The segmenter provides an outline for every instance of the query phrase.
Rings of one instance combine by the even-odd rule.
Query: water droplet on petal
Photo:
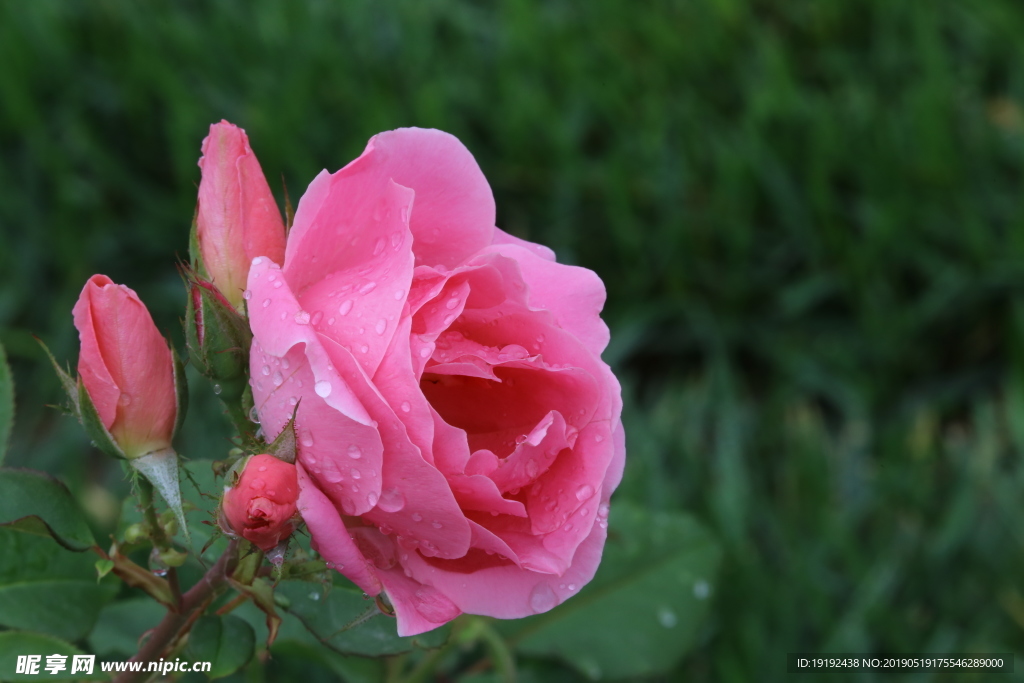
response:
[[[354,468],[350,470],[350,474],[353,479],[357,479],[357,480],[361,478],[361,474],[359,470]]]
[[[367,503],[372,507],[376,505],[378,501],[378,497],[377,494],[371,491],[367,496]],[[386,532],[383,531],[384,525],[382,525],[382,533]],[[389,531],[385,533],[391,533],[390,532],[390,528]]]
[[[323,311],[316,311],[312,317],[311,323],[314,325],[320,324],[319,323],[323,317]]]
[[[248,416],[250,421],[259,425],[260,421],[257,410],[254,405],[249,411]]]
[[[298,401],[298,397],[293,396],[289,398],[289,404],[293,406],[297,405]]]
[[[311,447],[314,442],[312,435],[308,431],[302,435],[300,439],[300,443],[305,447]],[[311,464],[315,464],[315,460],[311,460]]]
[[[273,286],[275,288],[280,288],[283,284],[283,282],[279,280],[275,282],[274,281]]]
[[[357,445],[353,444],[348,447],[348,456],[353,459],[357,460],[361,458],[362,454],[361,449]]]
[[[383,251],[386,244],[385,238],[381,237],[376,241],[373,251],[373,255],[377,256]]]
[[[250,300],[252,295],[252,294],[251,290],[247,289],[243,291],[243,299],[246,300]]]
[[[118,400],[119,405],[123,406],[127,406],[131,404],[132,398],[130,394],[126,393],[121,393]]]
[[[254,258],[253,257],[251,264],[254,265],[258,265],[262,263],[263,262],[263,258],[259,256],[258,256]]]
[[[439,522],[434,520],[431,524],[433,528],[438,529],[440,529],[444,526]]]
[[[269,365],[266,365],[262,366],[261,371],[264,376],[269,376],[271,371]]]
[[[367,294],[371,292],[377,285],[375,281],[371,281],[359,287],[359,293],[363,294]]]
[[[428,358],[430,354],[430,351],[428,347],[424,347],[420,349],[419,354],[421,358]]]
[[[594,490],[592,486],[588,485],[582,485],[576,492],[576,498],[581,502],[590,498],[594,494]]]
[[[376,323],[375,330],[378,335],[383,335],[386,330],[387,326],[387,321],[382,318]]]
[[[400,407],[402,411],[407,413],[411,411],[411,404],[407,401],[403,401]]]
[[[321,397],[325,398],[329,396],[332,390],[332,387],[329,381],[325,380],[320,380],[315,383],[314,389],[316,394]]]
[[[360,347],[360,352],[363,353],[367,353],[368,351],[368,346],[364,345]]]
[[[550,586],[546,583],[541,583],[536,585],[530,595],[530,605],[534,612],[538,614],[548,611],[558,604],[558,597]]]
[[[410,516],[414,522],[421,522],[423,518],[421,514],[419,513],[414,513]]]
[[[382,511],[391,513],[400,511],[405,506],[405,499],[403,494],[396,488],[390,488],[382,491],[379,502],[379,506]]]
[[[525,467],[527,476],[531,479],[536,477],[538,473],[538,466],[536,460],[530,459],[532,460],[528,460]]]
[[[280,386],[283,382],[283,374],[279,371],[275,371],[273,375],[272,380],[275,386]]]
[[[271,304],[271,298],[267,298],[263,301],[262,305],[265,309],[266,308]]]
[[[305,325],[309,324],[310,320],[310,315],[307,311],[300,310],[294,315],[295,322],[301,325]]]
[[[222,386],[219,384],[214,384],[213,386],[213,390],[216,395],[218,395],[222,393]]]
[[[334,317],[332,317],[328,319],[328,325],[334,325],[334,324],[336,320]]]
[[[396,301],[402,299],[404,295],[404,290],[396,290],[394,293],[394,298]]]
[[[261,478],[257,477],[250,481],[250,489],[257,491],[262,491],[266,485],[265,481]]]
[[[340,306],[339,310],[339,314],[343,316],[347,315],[352,309],[353,305],[353,300],[345,300]]]

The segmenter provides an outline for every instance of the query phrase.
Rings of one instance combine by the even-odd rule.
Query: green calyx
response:
[[[200,372],[220,387],[219,396],[226,402],[239,402],[246,385],[245,379],[252,336],[245,318],[236,311],[213,284],[199,278],[194,272],[186,271],[184,277],[189,291],[185,324],[186,339],[191,361]]]

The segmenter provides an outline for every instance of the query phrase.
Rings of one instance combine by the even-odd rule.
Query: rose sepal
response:
[[[125,460],[130,460],[129,456],[123,451],[103,422],[80,376],[77,383],[77,389],[74,403],[76,408],[77,416],[93,445],[105,453],[114,457]]]
[[[177,454],[172,448],[164,448],[146,454],[128,461],[136,471],[152,484],[173,512],[186,539],[190,543],[190,538],[187,525],[184,516],[180,491]]]
[[[252,338],[252,334],[244,317],[235,310],[215,285],[201,278],[194,271],[184,270],[183,274],[188,291],[185,331],[190,357],[198,370],[212,381],[221,385],[221,398],[226,402],[238,403],[246,385],[244,379]]]
[[[174,385],[176,404],[176,418],[174,428],[172,434],[172,439],[180,430],[183,426],[188,406],[189,397],[188,392],[187,377],[185,371],[184,364],[173,345],[169,345],[171,350],[174,378]]]

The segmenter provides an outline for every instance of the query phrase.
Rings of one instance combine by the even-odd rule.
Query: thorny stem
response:
[[[135,662],[148,662],[157,660],[170,644],[174,642],[183,628],[191,623],[196,612],[207,604],[225,584],[230,565],[234,561],[237,551],[237,541],[233,539],[225,552],[197,583],[182,596],[181,605],[178,611],[168,611],[138,652],[129,660]],[[116,676],[113,683],[137,683],[147,679],[151,673],[141,669],[141,671],[126,671]]]
[[[153,486],[144,476],[138,476],[136,483],[138,490],[138,498],[147,524],[150,528],[151,538],[155,545],[162,550],[166,549],[170,546],[170,542],[163,528],[159,523],[154,504],[153,495]]]
[[[160,524],[155,509],[152,484],[144,477],[139,476],[136,481],[138,489],[138,497],[147,525],[150,529],[151,538],[155,547],[162,551],[171,548],[171,543],[164,529]],[[170,566],[167,578],[175,603],[180,606],[182,600],[176,568]]]

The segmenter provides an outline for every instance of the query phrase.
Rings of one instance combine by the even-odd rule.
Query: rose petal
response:
[[[469,573],[447,570],[445,561],[423,558],[413,552],[405,562],[405,566],[410,569],[413,578],[422,584],[432,586],[442,592],[463,612],[506,619],[523,617],[545,612],[575,594],[592,579],[600,560],[606,536],[606,529],[600,525],[594,525],[588,536],[577,548],[572,564],[562,576],[546,575],[520,568],[511,563],[485,568]]]
[[[312,209],[303,213],[303,224],[296,223],[289,241],[284,275],[312,325],[322,334],[349,348],[370,376],[376,371],[395,332],[412,279],[413,263],[408,218],[413,201],[413,192],[388,180],[380,185],[366,176],[343,169],[330,178],[330,187],[324,190],[325,180],[317,183],[316,194],[326,194],[311,217]]]
[[[297,469],[300,492],[297,505],[299,511],[308,528],[318,552],[339,571],[369,595],[376,595],[382,588],[380,577],[374,567],[360,552],[345,526],[336,508],[309,478],[302,465],[298,464]]]
[[[608,327],[600,317],[606,298],[606,290],[602,281],[593,271],[580,267],[556,263],[524,245],[512,244],[497,244],[483,250],[481,254],[500,254],[515,260],[529,289],[529,304],[532,309],[550,311],[554,316],[558,325],[580,340],[588,350],[599,356],[607,346],[610,336]]]
[[[495,227],[492,237],[492,245],[502,245],[509,244],[519,246],[529,250],[546,260],[555,262],[556,258],[555,252],[547,246],[531,242],[511,234],[507,233],[499,228]]]
[[[326,345],[330,358],[340,375],[353,390],[376,424],[387,455],[383,462],[382,489],[384,497],[404,501],[399,509],[385,510],[380,505],[363,516],[378,526],[383,524],[393,529],[396,534],[421,542],[439,556],[448,558],[462,556],[469,547],[470,535],[469,527],[443,475],[423,458],[420,452],[410,441],[405,427],[385,400],[370,383],[349,351],[341,345],[328,341]],[[371,501],[377,505],[378,498]]]
[[[562,451],[556,460],[528,491],[527,505],[533,533],[540,535],[552,532],[566,524],[571,516],[589,500],[600,488],[616,449],[608,421],[590,423],[580,433],[573,448]]]
[[[276,288],[283,274],[265,260],[252,266],[249,278],[252,301],[259,302],[250,309],[250,324],[255,334],[250,360],[254,402],[266,435],[273,440],[291,418],[297,404],[296,424],[300,459],[348,515],[359,515],[372,508],[380,494],[383,445],[369,415],[347,382],[339,377],[323,345],[335,343],[319,334],[306,322],[287,282]]]
[[[411,321],[411,316],[405,315],[399,321],[394,338],[374,376],[372,382],[405,426],[410,439],[419,449],[424,459],[433,464],[432,445],[434,434],[434,424],[430,407],[419,388],[418,377],[414,372],[409,344]]]
[[[455,266],[480,249],[491,243],[495,218],[495,205],[490,187],[472,155],[458,139],[447,133],[433,129],[403,128],[374,135],[361,157],[349,165],[377,178],[389,179],[416,192],[416,205],[410,224],[415,241],[413,246],[417,264]]]
[[[399,636],[411,636],[435,629],[460,615],[458,607],[442,592],[406,577],[401,569],[397,568],[378,572],[389,599],[395,609],[397,621],[397,632]]]

